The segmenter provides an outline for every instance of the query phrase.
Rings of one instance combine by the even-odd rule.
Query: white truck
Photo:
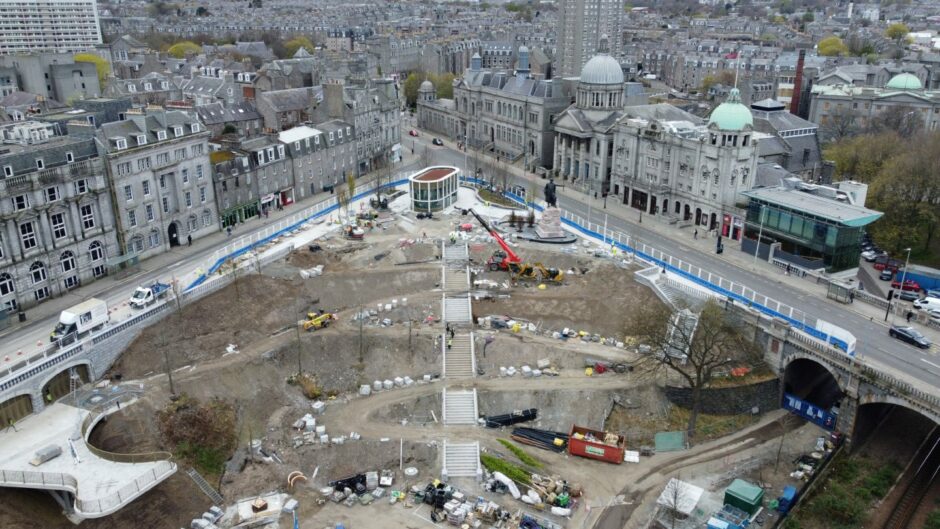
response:
[[[103,300],[92,298],[61,312],[59,321],[50,336],[50,342],[57,343],[64,345],[72,342],[89,332],[101,329],[109,320],[109,313],[107,303]]]
[[[148,286],[141,286],[136,289],[129,301],[129,305],[133,308],[139,309],[149,305],[166,296],[170,290],[170,285],[158,281]]]

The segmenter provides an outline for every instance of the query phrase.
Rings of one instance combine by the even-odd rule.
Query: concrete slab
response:
[[[177,469],[176,464],[168,460],[133,463],[120,462],[105,458],[106,453],[89,447],[81,431],[86,419],[90,421],[86,431],[90,432],[94,422],[117,410],[114,406],[105,411],[94,412],[58,402],[47,407],[43,413],[30,415],[16,424],[16,430],[8,428],[0,433],[0,486],[65,491],[74,497],[74,514],[69,517],[75,520],[101,517],[113,513],[172,475]],[[38,466],[29,464],[37,450],[52,445],[61,447],[63,454]]]

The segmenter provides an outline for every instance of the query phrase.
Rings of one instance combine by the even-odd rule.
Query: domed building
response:
[[[893,75],[882,87],[862,86],[846,83],[813,85],[808,119],[820,125],[822,130],[841,130],[849,127],[864,128],[873,120],[881,120],[895,128],[903,126],[921,128],[928,131],[940,130],[940,90],[925,88],[922,79],[913,73],[904,72]]]
[[[599,195],[608,193],[611,189],[611,158],[613,154],[613,129],[625,115],[624,110],[629,92],[631,103],[642,104],[646,102],[641,85],[634,83],[626,83],[621,64],[603,50],[584,64],[577,82],[574,103],[557,117],[555,124],[555,158],[553,166],[556,176],[571,182],[575,186],[590,190]],[[602,50],[606,49],[606,36],[601,36]]]
[[[744,131],[753,127],[753,117],[750,109],[741,102],[740,91],[736,88],[732,88],[726,101],[718,105],[710,114],[708,123],[710,127],[716,128],[721,131]]]

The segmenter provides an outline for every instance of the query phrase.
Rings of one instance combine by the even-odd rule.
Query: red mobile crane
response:
[[[479,221],[481,225],[497,242],[502,249],[495,251],[487,261],[487,266],[491,271],[504,270],[509,271],[513,278],[532,279],[536,278],[536,270],[534,266],[524,263],[520,257],[512,251],[512,250],[496,230],[489,225],[481,216],[472,209],[469,209],[470,213]]]

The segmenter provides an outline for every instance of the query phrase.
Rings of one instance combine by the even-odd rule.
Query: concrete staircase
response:
[[[444,363],[443,372],[443,377],[448,378],[470,378],[476,375],[473,338],[473,333],[456,333],[450,350],[446,346],[448,337],[445,333],[442,343]]]
[[[454,267],[444,266],[442,269],[443,278],[442,279],[443,290],[448,293],[453,293],[468,292],[470,283],[469,267]]]
[[[186,471],[198,488],[211,499],[214,505],[220,506],[224,505],[223,498],[218,491],[216,491],[195,469],[191,468]]]
[[[445,388],[442,395],[443,407],[442,421],[444,425],[476,425],[478,416],[477,399],[477,393],[475,388],[470,390],[454,390]]]
[[[451,478],[462,477],[472,477],[478,480],[482,480],[482,469],[479,456],[480,452],[478,442],[468,443],[451,443],[445,440],[444,442],[442,472],[442,477],[445,481]]]
[[[472,323],[471,301],[469,295],[449,296],[445,295],[442,299],[442,321],[459,326],[466,326]]]
[[[450,244],[446,241],[442,243],[442,254],[444,263],[450,265],[465,265],[469,263],[469,248],[467,243],[458,242],[457,244]]]

